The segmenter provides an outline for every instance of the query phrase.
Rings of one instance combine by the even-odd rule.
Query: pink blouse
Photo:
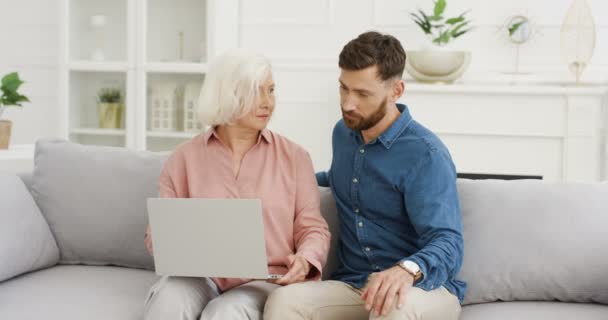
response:
[[[302,255],[314,268],[310,280],[319,279],[328,254],[330,235],[327,224],[320,212],[320,197],[310,156],[303,148],[281,136],[268,130],[262,131],[256,144],[244,155],[237,178],[233,173],[231,151],[218,137],[216,131],[212,128],[206,132],[177,147],[165,164],[159,180],[160,197],[179,198],[254,198],[262,201],[266,248],[268,260],[269,273],[285,274],[288,254]],[[250,279],[213,278],[220,290],[224,291],[250,281]]]

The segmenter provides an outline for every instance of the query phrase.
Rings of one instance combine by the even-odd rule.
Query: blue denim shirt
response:
[[[318,185],[331,187],[337,205],[340,224],[340,236],[338,250],[340,266],[332,275],[332,279],[348,283],[358,288],[365,287],[369,273],[381,271],[392,267],[402,260],[412,260],[420,266],[424,277],[414,285],[428,291],[443,286],[462,301],[467,285],[456,278],[463,261],[463,243],[461,214],[456,184],[457,174],[449,152],[439,138],[412,118],[406,105],[396,104],[402,115],[377,139],[365,144],[360,133],[349,129],[341,119],[335,126],[332,139],[333,157],[330,171],[317,173]]]

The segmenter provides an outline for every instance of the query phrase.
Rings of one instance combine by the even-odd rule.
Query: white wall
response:
[[[279,99],[278,109],[271,127],[306,147],[310,152],[317,169],[328,167],[330,159],[330,137],[332,125],[340,116],[337,91],[337,56],[344,44],[362,32],[372,29],[394,34],[402,41],[407,49],[417,49],[425,40],[421,33],[408,17],[408,12],[420,7],[430,11],[432,4],[429,0],[240,0],[240,45],[255,49],[268,55],[274,63]],[[31,143],[42,137],[52,137],[61,134],[57,93],[59,42],[59,0],[24,0],[18,1],[0,0],[0,73],[18,70],[27,82],[22,89],[33,101],[22,109],[11,108],[4,115],[15,122],[12,142],[16,144]],[[460,40],[456,46],[473,50],[473,60],[467,78],[472,79],[483,73],[512,70],[514,49],[498,34],[499,28],[510,15],[523,13],[535,20],[539,30],[531,42],[522,47],[522,66],[552,79],[568,79],[568,74],[559,54],[559,38],[560,26],[570,0],[514,0],[510,1],[448,0],[448,12],[456,14],[469,8],[477,29]],[[587,79],[608,80],[608,2],[601,0],[589,0],[598,29],[597,46],[591,67],[586,73]]]
[[[22,79],[26,82],[22,87],[23,93],[29,97],[32,103],[24,104],[24,108],[8,108],[2,116],[13,121],[12,144],[30,144],[42,137],[55,137],[60,135],[58,109],[58,80],[59,42],[59,0],[22,0],[18,1],[0,0],[0,68],[0,76],[13,71],[18,71]]]
[[[419,49],[426,41],[422,33],[409,17],[408,12],[421,8],[428,12],[432,10],[432,0],[309,0],[305,1],[285,0],[241,0],[239,45],[255,49],[268,55],[274,63],[278,97],[278,110],[271,127],[305,146],[309,151],[318,170],[330,165],[330,136],[333,123],[340,118],[337,80],[338,74],[337,57],[344,44],[362,32],[372,30],[391,33],[401,40],[406,50]],[[515,50],[498,31],[510,16],[523,13],[531,18],[538,30],[531,41],[521,47],[521,70],[533,71],[542,78],[567,81],[571,78],[560,56],[560,27],[570,2],[566,0],[514,0],[510,1],[448,0],[447,13],[456,15],[469,8],[476,27],[474,31],[455,42],[455,47],[471,50],[473,55],[471,67],[466,75],[467,79],[499,77],[500,73],[513,70]],[[585,80],[608,81],[608,2],[601,0],[589,0],[597,26],[598,34],[595,54],[590,67],[585,74]]]

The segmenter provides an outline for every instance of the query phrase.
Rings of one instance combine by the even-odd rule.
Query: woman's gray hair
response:
[[[271,72],[271,65],[268,59],[262,55],[243,49],[234,49],[219,56],[210,66],[204,81],[199,99],[199,118],[203,124],[211,126],[229,124],[249,113],[255,106],[261,83]]]

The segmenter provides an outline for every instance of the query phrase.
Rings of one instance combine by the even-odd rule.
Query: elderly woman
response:
[[[206,132],[177,147],[165,165],[160,177],[160,196],[172,198],[256,198],[262,200],[263,214],[269,273],[285,275],[273,282],[244,279],[172,277],[164,277],[151,288],[146,302],[145,319],[261,319],[266,298],[275,288],[293,283],[319,279],[327,256],[330,235],[325,221],[320,214],[320,198],[310,157],[303,148],[266,128],[275,108],[274,84],[269,61],[265,57],[238,49],[223,55],[212,65],[206,77],[200,96],[200,114],[202,122],[211,126]],[[153,237],[148,226],[145,241],[148,249],[153,255]]]

